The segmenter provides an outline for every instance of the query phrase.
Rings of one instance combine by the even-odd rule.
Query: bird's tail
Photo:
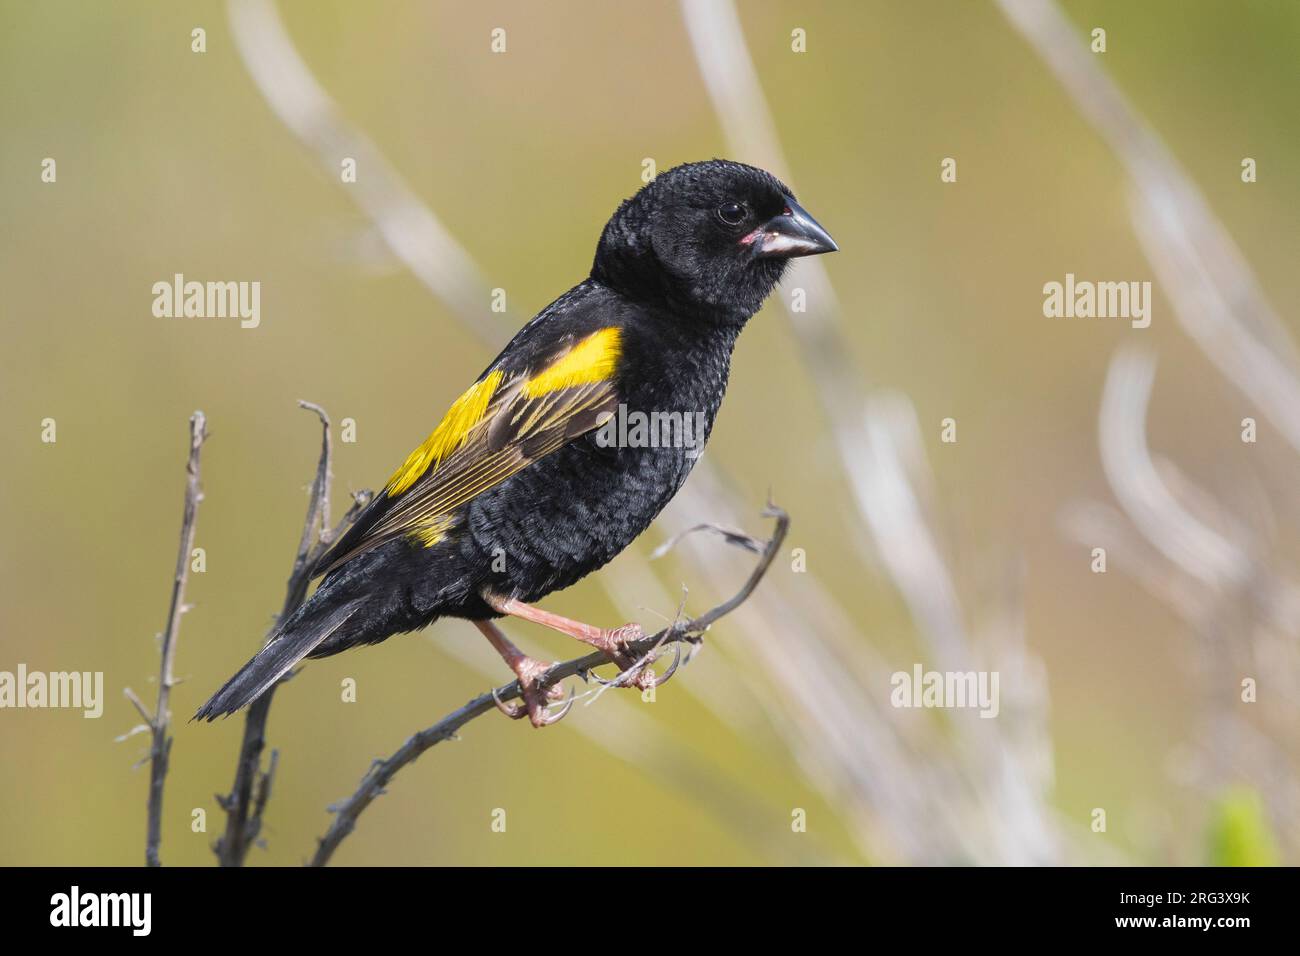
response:
[[[315,614],[312,606],[322,596],[319,592],[276,631],[263,649],[248,662],[203,705],[192,719],[209,720],[228,715],[253,702],[271,687],[293,667],[345,624],[360,607],[364,599],[360,597],[332,606],[317,604],[321,611]]]

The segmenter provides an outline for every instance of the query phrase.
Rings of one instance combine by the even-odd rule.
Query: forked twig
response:
[[[227,814],[226,829],[214,848],[221,866],[241,866],[260,833],[262,817],[275,767],[274,753],[268,771],[259,775],[261,754],[265,746],[265,733],[275,684],[253,703],[247,712],[234,781],[230,794],[218,800]],[[329,486],[332,462],[332,446],[329,418],[323,407],[301,400],[299,406],[314,412],[322,424],[322,444],[316,474],[312,484],[303,530],[287,585],[285,600],[278,620],[283,620],[302,604],[310,585],[312,569],[323,550],[351,524],[370,497],[367,491],[354,495],[354,503],[337,527],[329,529]]]
[[[172,740],[168,735],[170,716],[170,691],[175,683],[173,668],[181,618],[187,609],[184,599],[196,529],[197,506],[203,497],[200,482],[200,450],[207,436],[205,415],[196,410],[190,419],[190,439],[186,470],[187,476],[182,525],[167,625],[162,637],[158,699],[152,716],[131,688],[125,688],[126,695],[153,734],[149,760],[151,766],[147,816],[146,861],[148,866],[160,866],[161,821],[164,788]]]

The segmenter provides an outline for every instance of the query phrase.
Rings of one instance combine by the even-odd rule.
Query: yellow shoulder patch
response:
[[[523,394],[529,399],[568,387],[607,380],[614,374],[621,352],[621,331],[616,326],[597,331],[576,343],[553,363],[535,374],[523,384]]]
[[[481,421],[503,376],[500,371],[493,371],[471,387],[454,402],[437,427],[423,443],[411,453],[403,464],[387,482],[386,492],[389,497],[398,495],[415,483],[430,467],[434,467],[463,444],[471,430]]]

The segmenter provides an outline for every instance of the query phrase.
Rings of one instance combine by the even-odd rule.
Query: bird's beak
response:
[[[821,225],[791,197],[786,196],[784,211],[770,220],[745,238],[757,246],[756,256],[770,258],[780,257],[789,258],[808,256],[837,251],[839,247]]]

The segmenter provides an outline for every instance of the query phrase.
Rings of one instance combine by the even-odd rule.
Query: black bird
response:
[[[544,625],[601,649],[624,670],[631,665],[625,643],[642,635],[636,624],[605,630],[546,612],[530,604],[604,566],[644,530],[683,484],[707,438],[722,400],[736,337],[778,282],[791,258],[835,251],[838,247],[781,182],[760,168],[714,159],[680,166],[661,174],[620,206],[602,231],[590,275],[528,322],[448,412],[314,570],[325,578],[311,598],[279,624],[267,644],[196,713],[198,719],[227,715],[255,700],[305,657],[318,658],[424,627],[442,616],[473,620],[518,677],[525,705],[506,712],[541,726],[559,718],[546,708],[560,693],[538,680],[548,666],[521,653],[492,622],[505,614]]]

